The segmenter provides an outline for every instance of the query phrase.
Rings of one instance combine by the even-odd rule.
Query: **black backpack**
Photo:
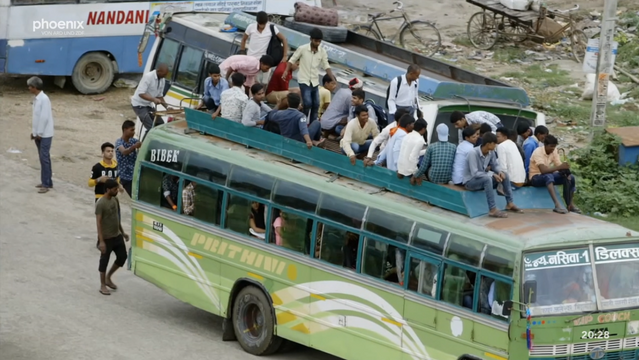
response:
[[[275,32],[275,25],[271,23],[270,27],[271,33],[271,38],[267,50],[266,54],[270,56],[274,59],[274,67],[278,65],[282,61],[284,52],[283,51],[283,45],[281,41],[277,36]]]
[[[373,100],[369,99],[365,101],[365,104],[371,105],[374,110],[377,120],[378,126],[380,130],[387,126],[388,124],[388,115],[386,110],[380,106],[376,104],[375,104]]]
[[[396,78],[397,80],[397,87],[395,97],[398,95],[401,84],[401,75]],[[389,109],[388,100],[390,93],[390,85],[391,87],[390,83],[386,91],[386,109]]]

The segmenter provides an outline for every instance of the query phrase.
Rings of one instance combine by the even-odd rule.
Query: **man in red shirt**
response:
[[[294,93],[301,94],[299,88],[289,88],[289,83],[292,78],[292,73],[298,68],[297,64],[291,66],[291,68],[285,81],[281,78],[287,66],[287,62],[282,62],[276,67],[266,90],[266,102],[273,104],[277,104],[290,93]]]

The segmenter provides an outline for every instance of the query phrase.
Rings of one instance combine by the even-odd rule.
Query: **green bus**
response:
[[[321,169],[218,137],[189,131],[186,121],[175,121],[151,130],[140,149],[135,171],[130,268],[135,275],[149,281],[180,300],[224,318],[223,340],[237,340],[245,351],[259,356],[275,353],[286,339],[345,359],[512,360],[534,359],[555,360],[627,360],[639,358],[639,236],[626,228],[578,214],[557,215],[548,210],[532,210],[504,219],[465,216],[359,181],[330,174]],[[305,150],[320,157],[323,149]]]

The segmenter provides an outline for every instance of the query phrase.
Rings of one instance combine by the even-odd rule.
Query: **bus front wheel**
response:
[[[235,299],[233,307],[233,323],[234,331],[238,341],[244,350],[249,353],[257,356],[274,354],[281,347],[283,339],[275,335],[275,323],[274,312],[271,303],[262,291],[254,286],[247,286],[241,290]]]
[[[72,76],[72,80],[73,84],[78,91],[83,94],[97,94],[102,93],[107,90],[112,83],[114,78],[115,72],[111,59],[106,54],[94,52],[85,54],[79,59],[74,68]]]

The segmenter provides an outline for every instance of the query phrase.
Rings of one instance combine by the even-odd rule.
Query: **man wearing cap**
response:
[[[445,184],[452,180],[452,170],[456,152],[456,146],[448,141],[449,133],[449,126],[441,122],[436,128],[437,135],[439,141],[429,145],[418,170],[413,175],[411,179],[411,184],[421,184],[421,176],[426,172],[429,181],[434,183]]]
[[[198,108],[206,107],[209,112],[214,112],[220,106],[221,94],[223,91],[229,89],[229,85],[227,80],[221,77],[220,67],[216,64],[210,64],[207,71],[209,75],[205,80],[203,98]]]
[[[351,108],[353,96],[353,90],[363,88],[363,83],[360,79],[354,78],[349,81],[348,88],[336,88],[330,103],[326,110],[323,114],[320,122],[322,130],[339,135],[350,119],[348,114],[351,112]]]

